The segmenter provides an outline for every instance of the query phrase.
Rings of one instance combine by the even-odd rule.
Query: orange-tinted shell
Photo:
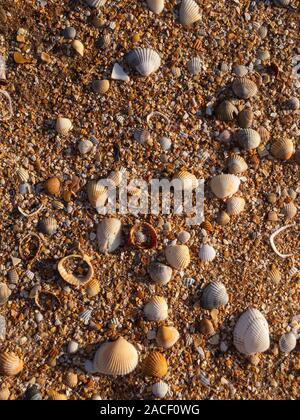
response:
[[[152,249],[157,247],[157,235],[156,231],[153,226],[148,223],[144,222],[143,222],[135,224],[132,228],[131,228],[129,236],[129,244],[141,249]],[[139,235],[141,239],[139,241]]]
[[[24,365],[23,366],[23,361],[16,355],[12,353],[4,352],[0,354],[0,375],[9,376],[15,376],[20,373],[23,369]]]
[[[155,351],[151,353],[150,353],[143,362],[142,367],[143,373],[147,376],[153,377],[162,378],[167,374],[168,370],[168,364],[166,359],[162,353]]]

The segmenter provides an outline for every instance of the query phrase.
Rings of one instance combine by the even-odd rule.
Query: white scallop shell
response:
[[[226,289],[223,283],[219,282],[212,282],[207,285],[204,290],[201,297],[201,306],[205,309],[216,309],[227,304],[229,299]]]
[[[95,8],[99,8],[104,5],[105,5],[105,4],[107,0],[85,0],[86,4],[91,7]]]
[[[288,332],[282,335],[279,341],[279,345],[280,351],[285,353],[289,353],[295,348],[297,343],[297,339],[294,333],[291,331],[292,332]]]
[[[58,117],[56,123],[56,130],[58,134],[62,135],[66,135],[73,127],[72,123],[68,118]]]
[[[163,10],[165,5],[165,1],[163,0],[146,0],[148,6],[151,11],[157,14],[160,14]]]
[[[148,270],[150,276],[153,282],[163,285],[167,284],[171,279],[172,277],[172,268],[166,265],[156,261],[150,263]]]
[[[167,394],[169,390],[169,386],[166,382],[162,381],[152,385],[152,392],[154,396],[160,398],[164,398]]]
[[[129,82],[130,78],[128,75],[121,66],[117,63],[115,63],[112,71],[111,78],[114,80],[121,80],[125,82]]]
[[[0,283],[0,306],[3,306],[8,300],[11,294],[11,292],[7,285],[4,283]]]
[[[248,168],[248,166],[244,158],[238,155],[234,155],[230,157],[227,163],[228,171],[232,174],[237,174],[245,172]]]
[[[216,252],[214,248],[211,246],[207,244],[202,244],[199,251],[199,257],[201,261],[206,262],[210,262],[214,260],[216,256]]]
[[[232,197],[228,199],[226,203],[227,207],[227,213],[230,215],[238,215],[243,212],[246,203],[243,197]]]
[[[154,50],[150,48],[136,48],[128,54],[126,58],[130,66],[134,68],[143,76],[148,76],[158,70],[161,64],[161,60],[159,54]]]
[[[93,207],[97,209],[100,208],[105,205],[106,202],[108,198],[108,193],[106,188],[99,182],[93,180],[88,183],[87,188],[88,197],[89,201],[92,206]]]
[[[188,68],[189,72],[193,75],[197,75],[201,72],[202,68],[202,60],[199,58],[201,57],[193,57],[188,63]]]
[[[162,297],[158,296],[155,296],[145,305],[144,309],[144,313],[146,317],[149,321],[163,321],[167,319],[168,315],[168,306],[166,300]]]
[[[173,180],[174,182],[175,180],[174,186],[174,190],[177,191],[190,191],[196,188],[198,184],[198,181],[195,175],[185,170],[180,170],[175,176]],[[178,185],[177,183],[176,181],[178,181]]]
[[[104,253],[111,252],[115,251],[121,244],[122,240],[122,225],[120,220],[115,218],[106,218],[99,224],[97,230],[97,234],[98,244],[100,252]]]
[[[198,21],[202,18],[201,17],[200,9],[197,3],[193,0],[182,0],[180,7],[179,14],[179,19],[180,23],[186,26],[189,26]]]
[[[256,309],[250,308],[240,316],[235,326],[233,333],[234,340],[234,344],[238,351],[246,355],[249,355],[266,351],[270,345],[269,329],[268,324],[265,318],[261,312]]]
[[[3,56],[0,55],[0,81],[4,82],[6,79],[6,62]]]
[[[293,202],[290,202],[284,206],[284,214],[287,220],[288,219],[293,219],[297,214],[297,208]]]
[[[177,270],[182,270],[186,268],[189,264],[190,262],[190,257],[189,248],[185,245],[171,245],[167,247],[165,251],[166,259],[168,263],[172,267]]]
[[[222,174],[213,177],[210,184],[212,192],[219,198],[222,199],[229,197],[236,193],[238,191],[240,183],[240,179],[234,175],[230,174]]]
[[[251,150],[255,149],[259,146],[261,142],[261,138],[259,133],[257,131],[250,128],[246,128],[248,129],[238,129],[235,133],[235,137],[241,146],[242,147],[246,150]]]

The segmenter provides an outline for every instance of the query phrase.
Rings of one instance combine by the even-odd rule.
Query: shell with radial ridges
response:
[[[167,394],[169,390],[169,386],[166,382],[162,381],[160,381],[152,385],[152,392],[154,396],[160,398],[164,398]]]
[[[256,95],[258,91],[256,84],[251,80],[245,77],[242,77],[237,79],[233,81],[232,88],[234,93],[238,98],[243,99],[248,99]]]
[[[198,75],[201,71],[203,66],[202,61],[200,58],[201,57],[193,57],[188,63],[188,69],[191,75]]]
[[[165,349],[171,348],[178,340],[180,336],[178,331],[175,327],[162,325],[158,329],[156,336],[156,341],[158,346],[162,347]]]
[[[245,172],[248,168],[248,166],[246,162],[242,156],[236,155],[232,155],[228,160],[227,164],[228,170],[230,173],[235,175],[238,174]]]
[[[201,15],[199,5],[193,0],[182,0],[179,11],[179,20],[181,24],[185,26],[189,26],[195,23],[201,19]]]
[[[214,248],[211,245],[207,244],[202,244],[199,251],[199,257],[202,262],[210,262],[214,260],[216,256],[216,252]]]
[[[23,369],[24,365],[23,366],[23,361],[16,355],[13,353],[6,352],[2,352],[1,354],[0,352],[0,375],[7,376],[15,376],[20,373]]]
[[[216,309],[227,304],[229,300],[229,297],[225,287],[223,283],[219,282],[212,282],[207,285],[204,289],[201,297],[200,302],[202,308],[211,310],[212,309]]]
[[[244,148],[246,150],[251,150],[255,149],[259,146],[261,142],[261,138],[258,132],[257,131],[250,128],[246,128],[246,129],[237,129],[234,135],[235,139],[239,142],[240,146]]]
[[[162,353],[155,351],[151,353],[150,353],[143,362],[142,364],[142,368],[143,372],[146,376],[153,377],[162,378],[167,375],[168,369],[168,365],[167,361],[165,357]]]
[[[231,196],[237,192],[239,188],[240,184],[240,179],[236,176],[232,174],[222,174],[213,177],[210,183],[210,186],[212,191],[218,198],[223,199],[224,199]]]
[[[163,297],[159,296],[154,296],[144,307],[144,313],[146,317],[149,321],[163,321],[167,319],[168,315],[168,306],[166,301]]]
[[[100,222],[98,226],[97,231],[98,246],[101,253],[113,252],[121,245],[122,241],[122,225],[120,220],[115,218],[106,218],[101,222]]]
[[[161,64],[161,59],[158,53],[154,49],[150,48],[136,48],[126,55],[126,59],[129,65],[139,72],[142,76],[146,77],[150,75],[158,70]]]
[[[181,270],[186,269],[190,262],[190,255],[189,248],[185,245],[169,245],[171,246],[167,246],[165,251],[166,259],[169,265],[173,268],[177,270]]]
[[[244,211],[245,205],[246,203],[244,198],[240,197],[234,197],[236,196],[229,198],[226,203],[227,209],[227,213],[234,216],[238,215]]]
[[[150,10],[156,14],[160,14],[163,10],[165,5],[165,1],[163,0],[146,0],[148,6]]]
[[[295,348],[297,343],[297,339],[295,335],[292,331],[291,331],[284,334],[280,337],[279,344],[280,351],[284,353],[289,353]]]
[[[162,285],[165,285],[171,280],[173,272],[172,273],[172,268],[166,265],[156,261],[152,261],[154,262],[151,262],[148,268],[148,271],[152,281],[155,283]]]

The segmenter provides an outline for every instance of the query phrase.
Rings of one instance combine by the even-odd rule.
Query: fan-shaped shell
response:
[[[227,213],[230,215],[238,215],[243,212],[246,203],[243,197],[232,197],[228,199],[226,203],[227,207]]]
[[[246,355],[249,355],[266,351],[270,347],[269,329],[268,324],[265,318],[261,312],[256,309],[250,308],[240,316],[235,326],[233,333],[234,340],[234,344],[238,351]]]
[[[8,273],[9,282],[13,284],[17,284],[19,280],[19,276],[17,270],[13,268],[14,269],[11,269]]]
[[[173,268],[177,270],[181,270],[186,269],[190,262],[190,255],[189,248],[185,245],[181,244],[183,245],[173,245],[167,246],[165,251],[166,259],[169,265]]]
[[[223,226],[227,225],[230,221],[230,216],[226,212],[222,210],[223,211],[220,211],[217,217],[217,223],[222,226]]]
[[[226,122],[231,121],[237,116],[238,112],[238,110],[232,102],[225,100],[218,105],[216,109],[216,116],[218,120]]]
[[[279,341],[279,345],[280,351],[285,353],[289,353],[295,348],[297,343],[297,339],[294,333],[292,331],[282,335]]]
[[[261,138],[261,140],[263,143],[267,143],[265,142],[269,141],[270,137],[270,132],[263,126],[259,126],[257,130]]]
[[[0,283],[0,306],[3,306],[8,300],[11,294],[11,292],[7,285],[4,283]]]
[[[252,126],[254,116],[253,112],[251,108],[245,108],[239,112],[238,117],[238,123],[241,128],[248,128]]]
[[[172,268],[166,265],[156,261],[152,261],[154,262],[151,262],[148,268],[148,271],[152,281],[156,283],[161,285],[165,285],[171,280],[172,276]]]
[[[146,0],[148,6],[151,11],[157,14],[159,14],[163,11],[165,4],[164,0]]]
[[[269,275],[270,280],[277,284],[280,282],[281,278],[281,274],[277,267],[274,265],[272,265],[270,270]]]
[[[211,181],[210,186],[212,191],[218,198],[223,199],[231,196],[237,192],[239,188],[240,183],[240,179],[236,176],[231,174],[223,174],[215,176],[214,176]]]
[[[188,69],[191,75],[197,75],[201,72],[202,68],[202,59],[201,61],[200,57],[195,57],[190,60],[189,59],[188,65]]]
[[[123,338],[119,337],[116,341],[112,342],[108,342],[101,344],[99,348],[94,357],[93,363],[95,371],[103,374],[116,376],[117,375],[121,376],[126,375],[130,373],[137,367],[138,363],[138,354],[136,349],[133,345]]]
[[[284,206],[284,214],[287,220],[288,219],[293,219],[297,214],[297,208],[293,202],[290,202]]]
[[[50,236],[56,233],[58,226],[56,219],[52,217],[48,217],[40,222],[39,225],[40,230],[45,234],[50,235]]]
[[[143,76],[148,76],[158,70],[161,64],[161,60],[159,54],[154,50],[150,48],[136,48],[128,54],[126,58],[130,66],[134,68]]]
[[[78,149],[81,155],[86,155],[93,149],[93,145],[92,141],[88,140],[80,140],[78,144]]]
[[[123,167],[122,169],[116,171],[112,171],[108,176],[108,179],[112,182],[115,187],[119,187],[123,179],[124,175],[126,171]]]
[[[90,282],[94,275],[94,269],[90,261],[90,258],[86,255],[80,256],[82,255],[70,255],[61,259],[58,264],[58,269],[59,273],[63,279],[63,280],[72,285],[77,287],[79,286],[83,286]],[[86,263],[88,267],[88,271],[85,275],[80,274],[76,274],[72,272],[68,272],[64,265],[69,261],[67,260],[74,260],[78,259]]]
[[[20,373],[23,369],[24,366],[22,360],[16,355],[12,353],[4,352],[3,351],[0,355],[0,375],[9,376],[15,376]]]
[[[88,296],[91,298],[94,297],[99,294],[100,290],[100,283],[97,279],[93,279],[88,283],[86,291]]]
[[[180,23],[186,26],[189,26],[198,21],[202,18],[201,17],[200,9],[197,3],[193,0],[182,0],[179,11],[179,19]]]
[[[260,135],[257,131],[250,128],[246,128],[248,129],[238,129],[235,133],[235,137],[238,142],[239,142],[240,146],[244,148],[246,150],[251,150],[256,148],[260,145],[261,141]]]
[[[8,388],[6,386],[5,388],[1,388],[0,391],[0,401],[6,401],[8,400],[10,396],[10,392]]]
[[[71,44],[72,47],[76,52],[78,54],[81,56],[85,55],[84,54],[84,46],[82,42],[78,40],[73,40]]]
[[[68,133],[73,127],[71,120],[67,118],[59,117],[58,117],[56,121],[56,130],[58,134],[63,135],[67,135]]]
[[[287,139],[289,138],[284,138],[273,143],[270,150],[272,155],[276,158],[280,160],[287,160],[291,158],[295,151],[294,145],[292,141],[293,140]]]
[[[206,318],[205,318],[201,320],[199,325],[199,329],[201,333],[202,334],[206,336],[212,336],[215,332],[215,330],[213,325],[211,321]]]
[[[103,80],[94,80],[92,84],[92,88],[95,93],[105,94],[109,90],[110,86],[110,84],[109,80],[105,79],[101,79]]]
[[[76,373],[69,371],[71,372],[67,372],[64,378],[64,382],[68,387],[73,388],[77,386],[78,382],[78,377]]]
[[[245,172],[248,168],[248,166],[246,162],[242,156],[236,155],[234,155],[229,158],[227,163],[228,171],[232,174],[239,174]]]
[[[86,4],[91,7],[95,8],[99,8],[104,5],[105,5],[105,4],[107,0],[85,0]]]
[[[256,95],[258,90],[256,84],[251,80],[245,77],[242,77],[237,79],[233,81],[232,88],[234,93],[238,98],[243,99],[248,99]]]
[[[214,248],[211,246],[207,244],[202,244],[199,251],[199,257],[201,261],[206,262],[210,262],[214,260],[216,256],[216,252]]]
[[[93,180],[88,183],[87,188],[88,197],[89,201],[93,208],[104,206],[107,200],[108,196],[107,190],[100,182]]]
[[[20,167],[17,172],[17,174],[19,178],[22,182],[27,183],[29,180],[29,175],[27,170],[22,167]]]
[[[164,398],[167,394],[169,390],[169,386],[166,382],[162,381],[160,381],[152,385],[152,392],[154,396],[160,398]]]
[[[178,191],[190,191],[196,188],[198,184],[198,181],[195,175],[185,170],[181,170],[176,174],[175,175],[173,181],[176,180],[180,181],[178,187],[175,183],[174,189]]]
[[[201,298],[200,302],[202,308],[211,310],[212,309],[216,309],[227,304],[229,299],[226,289],[223,283],[219,282],[212,282],[207,285],[204,289]]]
[[[115,251],[121,244],[122,240],[122,225],[120,220],[115,218],[106,218],[98,225],[97,232],[98,245],[100,252],[104,253],[111,252]]]
[[[176,328],[169,326],[164,326],[164,325],[159,327],[157,332],[156,339],[157,345],[164,348],[165,349],[171,348],[178,340],[180,336],[178,331]]]
[[[146,317],[149,321],[163,321],[167,319],[168,315],[168,306],[166,300],[162,297],[158,296],[155,296],[145,305],[144,309],[144,313]]]
[[[143,372],[146,376],[162,378],[167,374],[168,370],[168,364],[166,359],[162,353],[155,351],[151,353],[150,353],[143,362],[142,367]]]

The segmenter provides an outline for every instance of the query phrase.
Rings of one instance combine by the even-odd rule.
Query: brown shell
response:
[[[11,294],[11,291],[5,283],[0,283],[0,307],[4,305],[8,300]]]
[[[54,390],[49,390],[51,391],[48,391],[49,400],[67,400],[67,399],[66,395],[58,393],[58,392]]]
[[[256,84],[251,80],[245,77],[242,77],[237,79],[233,81],[232,88],[234,93],[238,98],[243,99],[248,99],[256,95],[258,90]]]
[[[239,112],[238,117],[238,123],[241,128],[249,128],[252,126],[253,120],[254,115],[252,109],[248,108],[244,108],[243,110]]]
[[[158,329],[157,333],[156,338],[157,345],[164,348],[165,349],[171,348],[178,340],[180,336],[179,337],[179,333],[175,327],[162,325]]]
[[[148,355],[144,361],[143,360],[142,367],[143,373],[147,376],[153,377],[162,378],[167,374],[168,370],[168,364],[166,359],[162,353],[155,351]]]
[[[100,290],[100,282],[96,279],[92,279],[88,284],[86,290],[88,297],[92,298],[99,294]]]
[[[86,255],[80,256],[82,255],[70,255],[61,259],[58,264],[58,270],[63,280],[72,285],[77,287],[86,285],[86,284],[90,282],[94,275],[94,269],[90,261],[90,258]],[[64,264],[68,259],[79,259],[85,262],[88,266],[88,272],[87,274],[83,276],[79,274],[70,273],[65,269]]]
[[[31,262],[36,259],[39,254],[41,251],[42,247],[42,243],[40,238],[37,234],[31,232],[31,233],[27,234],[24,238],[22,238],[19,244],[19,253],[22,259],[28,262]]]
[[[268,142],[270,139],[270,132],[263,126],[259,126],[257,130],[261,138],[261,141],[264,143]]]
[[[152,249],[157,247],[157,235],[156,231],[153,226],[146,222],[142,222],[134,225],[131,229],[129,235],[129,244],[138,248],[143,249]]]
[[[277,141],[273,143],[270,150],[272,155],[276,158],[280,160],[287,160],[291,158],[295,151],[293,142],[289,139],[285,138]]]
[[[52,177],[45,181],[44,185],[44,189],[48,194],[56,196],[59,195],[60,191],[60,187],[61,185],[60,180],[56,177]]]
[[[217,223],[222,226],[223,226],[227,225],[230,221],[230,216],[224,211],[220,211],[217,218]]]
[[[16,355],[12,353],[4,352],[0,354],[0,375],[9,376],[15,376],[20,373],[23,369],[24,365],[23,366],[23,361]]]
[[[64,382],[68,387],[73,388],[77,386],[78,382],[78,375],[71,371],[68,371],[64,377]]]
[[[105,94],[109,90],[110,86],[110,84],[109,80],[105,79],[101,80],[94,80],[92,84],[92,88],[95,93]]]
[[[214,334],[215,332],[213,325],[211,321],[205,318],[201,320],[199,325],[199,329],[202,335],[210,336]]]

